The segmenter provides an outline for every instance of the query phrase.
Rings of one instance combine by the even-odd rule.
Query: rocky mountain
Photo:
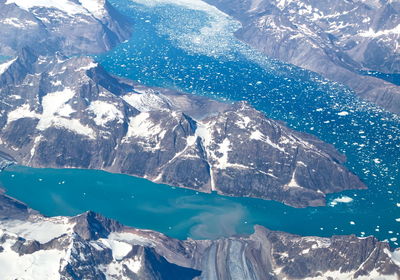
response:
[[[327,78],[347,85],[362,97],[379,105],[395,113],[400,113],[400,86],[389,79],[380,79],[382,75],[368,76],[367,72],[375,72],[393,74],[400,74],[400,2],[384,0],[336,0],[327,2],[315,0],[303,0],[299,1],[285,0],[204,0],[242,22],[242,28],[236,33],[237,37],[271,57],[308,69],[321,74]]]
[[[131,33],[131,24],[116,10],[105,0],[48,0],[44,1],[38,0],[0,0],[0,54],[12,56],[25,46],[33,47],[46,53],[52,53],[59,51],[69,55],[85,53],[93,54],[106,51],[123,41],[129,38]]]
[[[0,66],[0,127],[0,150],[12,156],[20,164],[36,167],[74,168],[91,168],[143,177],[156,182],[208,192],[212,191],[235,196],[248,196],[276,200],[297,207],[325,205],[325,194],[350,189],[365,188],[364,184],[343,166],[345,158],[331,146],[312,136],[291,130],[279,122],[269,119],[245,103],[228,104],[164,89],[149,88],[139,84],[113,77],[89,57],[40,56],[26,48],[18,57]]]
[[[4,170],[6,168],[15,163],[15,160],[7,154],[0,152],[0,171]]]
[[[359,238],[352,236],[335,236],[331,238],[311,237],[302,237],[281,232],[271,231],[262,227],[256,227],[254,234],[247,236],[239,236],[216,240],[176,240],[153,231],[130,228],[92,212],[88,212],[75,217],[45,217],[32,210],[22,203],[0,194],[0,269],[3,279],[59,280],[92,279],[133,279],[160,280],[201,279],[214,280],[237,279],[244,280],[289,279],[400,279],[400,249],[392,250],[387,243],[377,241],[374,237]]]

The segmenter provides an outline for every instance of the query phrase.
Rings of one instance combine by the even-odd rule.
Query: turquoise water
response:
[[[146,7],[127,0],[112,0],[115,6],[130,17],[136,28],[132,38],[110,52],[95,58],[107,69],[117,75],[140,81],[148,85],[170,87],[223,100],[245,100],[272,118],[285,121],[292,128],[311,133],[334,145],[348,157],[347,167],[357,174],[370,188],[365,191],[351,191],[329,197],[329,201],[343,195],[353,198],[353,202],[318,208],[296,209],[275,202],[244,198],[229,198],[216,195],[200,194],[189,190],[175,189],[128,176],[111,174],[98,171],[35,169],[15,167],[0,174],[0,182],[7,188],[8,193],[47,215],[74,215],[89,209],[97,211],[131,226],[154,229],[178,238],[213,238],[239,233],[250,233],[254,224],[260,224],[272,229],[307,235],[330,236],[336,234],[374,235],[382,240],[389,239],[392,245],[397,246],[400,232],[400,222],[395,221],[400,217],[400,119],[358,99],[344,87],[324,80],[315,74],[266,58],[235,39],[233,33],[238,27],[238,23],[213,11],[206,11],[200,7],[195,10],[173,5],[167,5]]]
[[[177,238],[214,238],[236,234],[252,233],[254,224],[260,224],[272,229],[281,230],[304,235],[330,236],[334,234],[349,234],[354,233],[360,236],[375,234],[379,239],[400,238],[399,233],[396,229],[396,222],[391,218],[395,214],[390,206],[380,216],[379,224],[370,217],[376,217],[375,208],[357,209],[357,202],[339,204],[334,207],[295,209],[276,202],[247,198],[233,198],[210,194],[199,193],[194,191],[155,184],[144,179],[92,170],[74,170],[36,169],[18,166],[13,166],[0,174],[0,184],[6,188],[8,194],[23,201],[33,208],[48,216],[63,215],[76,215],[88,210],[96,211],[130,226],[156,230]],[[397,242],[391,242],[395,247]],[[353,226],[350,221],[356,222]],[[352,196],[351,192],[346,194]]]

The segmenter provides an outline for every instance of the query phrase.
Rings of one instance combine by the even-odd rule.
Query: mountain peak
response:
[[[131,23],[105,0],[34,0],[30,1],[26,0],[7,0],[0,3],[0,52],[4,55],[14,55],[24,47],[29,46],[36,49],[40,53],[45,54],[54,53],[60,51],[69,55],[99,53],[109,50],[121,42],[129,38],[131,34]]]
[[[73,16],[79,14],[84,15],[88,15],[93,16],[97,18],[101,18],[106,15],[105,6],[105,0],[7,0],[5,4],[7,5],[11,4],[15,4],[21,8],[29,12],[32,8],[45,8],[56,9],[64,12],[70,16]]]
[[[107,238],[110,233],[121,230],[124,227],[114,220],[108,219],[103,216],[91,211],[88,211],[84,213],[73,218],[72,220],[75,224],[74,228],[74,232],[86,240],[96,240],[100,238]]]

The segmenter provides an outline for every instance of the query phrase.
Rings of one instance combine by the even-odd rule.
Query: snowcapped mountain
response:
[[[0,194],[0,268],[2,279],[59,280],[86,279],[90,280],[107,279],[144,279],[148,280],[213,279],[219,280],[232,279],[249,279],[253,280],[270,279],[379,279],[396,280],[400,275],[400,250],[393,251],[387,243],[379,242],[372,237],[360,238],[353,236],[335,236],[331,238],[311,237],[302,237],[281,232],[271,231],[262,227],[255,227],[255,234],[215,240],[176,240],[153,231],[130,228],[90,211],[75,217],[44,217],[20,202]]]
[[[365,75],[365,71],[373,71],[392,74],[400,72],[400,1],[358,1],[336,0],[327,2],[315,0],[305,0],[299,1],[283,0],[205,0],[242,22],[242,27],[236,34],[238,38],[248,43],[271,57],[320,73],[327,78],[347,85],[362,97],[375,103],[395,113],[400,113],[400,86],[379,78]]]
[[[34,47],[44,53],[52,53],[56,51],[61,51],[66,54],[97,53],[106,51],[130,37],[131,26],[123,16],[117,12],[106,0],[4,0],[0,0],[0,53],[3,55],[14,55],[22,48],[26,46]]]
[[[150,88],[111,76],[91,59],[86,57],[38,56],[27,48],[17,58],[3,64],[3,72],[0,76],[0,124],[3,128],[0,132],[0,149],[15,158],[18,163],[34,167],[79,168],[91,168],[143,177],[156,182],[208,192],[213,191],[228,195],[256,197],[277,200],[296,207],[325,205],[325,194],[350,189],[365,188],[364,184],[343,166],[345,159],[333,147],[312,136],[294,131],[276,121],[269,119],[245,103],[228,104],[164,89]]]

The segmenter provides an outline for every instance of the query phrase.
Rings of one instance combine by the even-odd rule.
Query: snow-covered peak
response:
[[[105,14],[105,10],[104,6],[105,2],[104,0],[80,0],[80,4],[69,0],[7,0],[5,4],[15,4],[21,8],[28,11],[34,7],[39,7],[52,8],[57,9],[66,13],[72,16],[78,14],[91,15],[97,18],[102,18]]]
[[[71,15],[82,13],[83,11],[82,7],[81,7],[75,3],[72,2],[67,0],[57,0],[59,1],[53,0],[7,0],[5,4],[15,4],[21,8],[28,11],[32,8],[34,7],[38,7],[53,8],[63,11]]]
[[[105,0],[80,0],[80,2],[85,9],[90,12],[93,16],[97,18],[101,18],[105,16],[106,12],[105,11],[104,5],[105,7]]]

